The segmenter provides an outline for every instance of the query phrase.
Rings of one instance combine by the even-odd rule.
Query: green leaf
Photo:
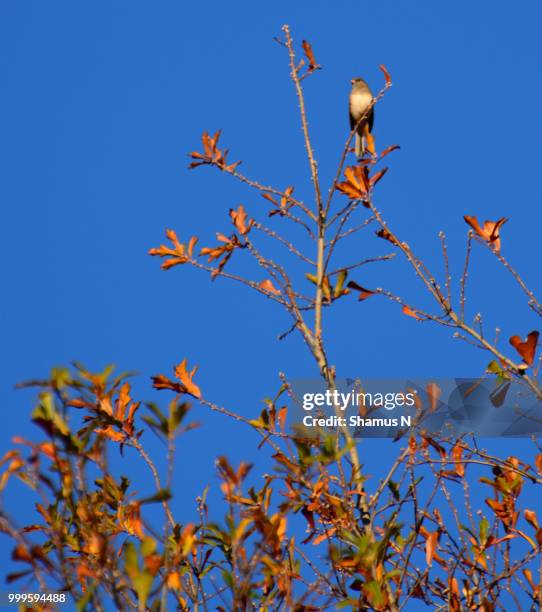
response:
[[[108,379],[114,371],[116,367],[115,364],[108,364],[104,369],[99,375],[100,380],[105,384],[106,383]]]
[[[173,433],[182,422],[184,418],[190,409],[190,404],[186,402],[178,403],[175,399],[169,403],[169,417],[168,421],[169,429],[169,433]]]
[[[349,598],[344,600],[343,600],[335,604],[335,609],[343,609],[349,607],[353,610],[358,609],[359,605],[358,601],[354,599]]]
[[[202,494],[201,497],[201,501],[200,503],[202,506],[206,504],[206,501],[209,490],[209,485],[207,485],[204,489]]]
[[[32,420],[38,423],[48,431],[59,433],[64,436],[69,436],[70,432],[68,427],[61,415],[57,412],[52,394],[48,392],[40,394],[40,403],[37,405],[32,414]]]
[[[153,580],[152,574],[149,571],[145,570],[140,572],[138,576],[132,579],[133,586],[137,593],[140,605],[141,606],[145,606],[149,594],[152,586]]]
[[[389,480],[387,484],[395,500],[398,501],[400,500],[400,494],[399,487],[397,483],[391,480]]]
[[[501,367],[501,366],[495,359],[488,364],[487,369],[486,367],[487,372],[495,374],[498,378],[500,382],[505,380],[509,380],[511,377],[509,373]]]
[[[59,367],[57,368],[52,368],[51,372],[50,377],[56,389],[60,390],[66,386],[71,380],[70,372],[67,368],[63,367]]]
[[[93,585],[88,586],[85,593],[83,597],[78,600],[76,604],[76,612],[85,612],[87,606],[90,602],[95,591],[95,583],[91,584]]]
[[[226,570],[222,570],[222,577],[224,581],[229,588],[233,589],[234,583],[234,581],[232,573]]]
[[[342,270],[338,273],[337,277],[337,281],[334,290],[334,297],[338,298],[341,294],[348,274],[346,270]]]
[[[150,537],[145,537],[141,543],[140,548],[141,556],[146,557],[152,554],[156,551],[157,545],[156,541]]]
[[[153,402],[149,402],[144,405],[160,420],[158,421],[166,423],[165,422],[167,421],[165,417],[165,416],[158,406]]]
[[[124,552],[125,570],[129,577],[133,580],[139,573],[139,565],[137,552],[134,544],[130,540],[124,544]]]
[[[484,545],[487,541],[489,531],[490,527],[489,522],[485,517],[480,521],[479,528],[480,542]]]
[[[172,498],[171,492],[167,489],[160,489],[153,495],[149,497],[140,500],[141,504],[149,503],[153,503],[167,501]]]
[[[369,595],[369,599],[372,605],[376,607],[384,603],[385,599],[379,584],[378,582],[373,580],[374,581],[367,582],[363,587],[365,592]]]
[[[288,389],[288,385],[284,383],[283,383],[279,389],[279,390],[273,400],[273,404],[276,404],[277,401],[284,392],[285,391]]]

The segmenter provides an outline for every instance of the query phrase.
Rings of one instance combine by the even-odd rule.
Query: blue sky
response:
[[[201,131],[223,128],[223,140],[248,175],[282,187],[295,183],[298,196],[308,201],[311,194],[295,102],[283,50],[272,40],[288,22],[296,40],[309,39],[324,70],[305,83],[311,130],[323,180],[330,181],[348,128],[346,106],[351,76],[364,76],[376,91],[383,80],[377,65],[387,65],[395,86],[376,110],[375,135],[379,148],[398,142],[403,148],[390,159],[391,169],[378,190],[377,204],[404,239],[440,274],[438,230],[447,232],[455,275],[461,267],[466,229],[464,213],[491,219],[507,216],[503,250],[536,292],[541,287],[537,254],[542,199],[539,182],[542,131],[539,110],[542,53],[539,32],[542,10],[539,2],[441,3],[426,0],[413,3],[359,2],[188,3],[182,2],[4,3],[0,9],[0,52],[3,90],[1,143],[3,222],[0,226],[4,288],[1,323],[2,369],[0,393],[5,416],[0,439],[3,448],[17,432],[30,436],[31,393],[12,391],[16,381],[46,375],[50,367],[77,359],[96,369],[112,362],[141,374],[135,386],[142,397],[160,399],[150,391],[149,376],[169,369],[183,358],[200,365],[198,380],[208,397],[246,415],[258,414],[264,397],[274,393],[279,369],[293,378],[316,375],[300,338],[276,339],[290,324],[275,306],[244,289],[181,267],[164,274],[146,251],[162,242],[164,228],[173,226],[184,240],[195,233],[203,244],[213,244],[214,232],[228,230],[227,209],[243,202],[249,211],[262,205],[258,198],[220,173],[204,169],[188,172],[186,153],[198,148]],[[448,331],[404,317],[396,306],[376,298],[359,304],[353,299],[342,304],[327,319],[331,358],[343,376],[477,376],[489,361],[487,355],[451,338]],[[185,488],[187,500],[177,506],[182,514],[207,482],[213,482],[216,455],[256,460],[255,437],[199,407],[193,412],[203,427],[184,438],[177,458],[178,486]],[[485,250],[476,245],[468,306],[472,315],[483,311],[486,330],[499,325],[505,338],[516,333],[523,336],[539,324],[511,280]],[[425,303],[422,288],[406,266],[394,261],[364,270],[355,278],[364,285],[389,287],[414,303]],[[344,249],[344,259],[389,253],[388,244],[368,236]],[[384,442],[372,446],[366,461],[376,463],[391,452]]]

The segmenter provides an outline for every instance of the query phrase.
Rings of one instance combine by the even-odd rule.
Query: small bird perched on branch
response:
[[[372,93],[366,81],[361,78],[357,77],[351,80],[352,88],[350,93],[349,102],[350,129],[352,130],[357,126],[355,138],[355,152],[357,157],[361,158],[365,151],[367,136],[372,130],[374,119],[374,108],[368,109],[373,99]]]

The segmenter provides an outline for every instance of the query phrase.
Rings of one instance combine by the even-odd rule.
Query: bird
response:
[[[366,81],[359,77],[351,79],[352,86],[349,98],[349,107],[350,129],[353,130],[357,126],[355,138],[355,152],[358,159],[364,156],[366,142],[366,129],[369,133],[372,131],[374,120],[374,109],[369,107],[373,99],[372,93]]]

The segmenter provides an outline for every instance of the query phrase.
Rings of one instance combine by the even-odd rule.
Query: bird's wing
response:
[[[368,124],[369,132],[372,132],[374,121],[374,107],[372,107],[369,112],[368,115],[367,120]]]
[[[349,116],[350,130],[353,130],[356,124],[356,122],[352,114],[351,109],[351,104],[349,100],[348,108]]]

